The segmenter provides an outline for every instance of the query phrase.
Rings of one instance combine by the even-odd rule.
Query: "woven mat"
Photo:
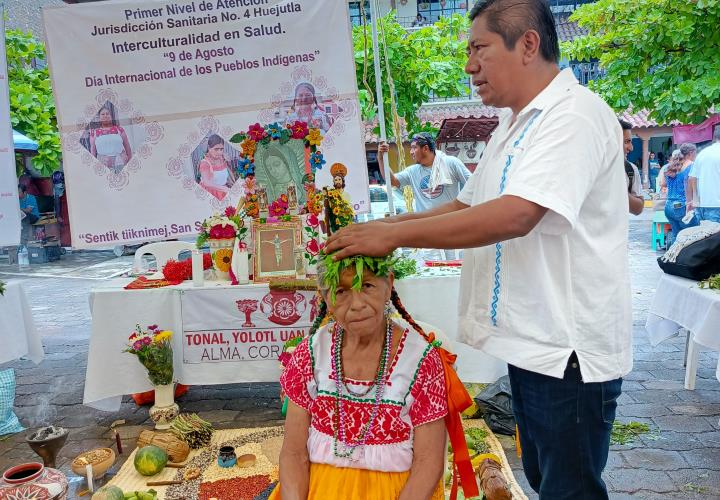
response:
[[[516,480],[513,473],[502,446],[495,435],[487,426],[483,419],[463,419],[463,426],[466,428],[480,428],[485,430],[487,434],[485,441],[489,449],[489,452],[494,454],[500,458],[502,466],[502,472],[509,487],[512,495],[513,500],[528,500],[528,498],[519,485]]]
[[[134,460],[137,447],[129,456],[117,474],[108,484],[116,486],[125,491],[144,491],[151,488],[157,491],[159,500],[165,499],[167,491],[172,486],[156,486],[148,487],[145,482],[172,480],[176,479],[183,469],[166,468],[160,473],[151,477],[142,476],[134,469]],[[229,441],[234,441],[253,434],[267,434],[281,436],[283,427],[272,427],[268,428],[259,428],[215,430],[209,447],[191,451],[185,463],[190,464],[204,452],[210,449],[216,448]],[[277,466],[279,446],[277,452],[271,451],[264,453],[266,459]],[[249,442],[247,446],[253,446],[254,442]],[[259,438],[263,441],[268,439]]]
[[[227,442],[240,440],[245,442],[244,438],[252,438],[241,446],[248,447],[247,451],[238,448],[237,452],[253,452],[259,457],[273,465],[278,465],[279,449],[281,443],[282,427],[271,427],[269,428],[259,428],[215,430],[210,446],[199,450],[192,450],[185,463],[192,464],[201,460],[203,452],[214,449]],[[167,468],[157,475],[150,478],[143,476],[136,472],[133,464],[136,451],[135,449],[127,459],[118,473],[108,484],[117,486],[125,491],[146,490],[150,488],[146,486],[146,481],[159,481],[176,479],[181,474],[182,470]],[[502,463],[502,472],[511,491],[514,500],[529,500],[516,481],[502,446],[496,437],[482,419],[465,419],[462,424],[467,428],[483,428],[488,435],[485,440],[490,452],[499,457]],[[170,486],[152,486],[158,493],[158,499],[164,500]],[[262,442],[271,444],[270,448],[261,445],[260,453],[253,449]],[[207,474],[214,474],[217,467],[211,466],[207,468]]]

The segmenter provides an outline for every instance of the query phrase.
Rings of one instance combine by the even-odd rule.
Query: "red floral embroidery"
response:
[[[397,405],[383,404],[379,409],[378,415],[366,444],[375,445],[397,443],[409,440],[411,428],[407,423],[400,418],[402,407]],[[334,436],[335,426],[335,396],[321,395],[313,402],[312,413],[312,425],[317,431],[330,436]],[[363,403],[345,400],[342,405],[347,419],[344,423],[347,434],[352,441],[359,439],[361,431],[369,420],[372,410],[373,402]]]
[[[411,394],[414,400],[410,408],[409,414],[413,427],[437,420],[446,416],[448,412],[447,393],[442,362],[439,355],[435,349],[431,349],[421,363],[416,380],[411,389]]]
[[[306,410],[310,412],[313,405],[313,401],[308,391],[307,384],[313,379],[312,364],[308,342],[309,339],[304,339],[297,347],[293,353],[288,365],[283,370],[280,380],[281,386],[286,395],[296,404]]]

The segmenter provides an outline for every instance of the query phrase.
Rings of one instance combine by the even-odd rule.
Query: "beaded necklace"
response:
[[[335,402],[335,425],[333,449],[334,455],[339,458],[351,458],[358,447],[364,446],[370,434],[370,430],[377,417],[384,392],[389,358],[392,347],[393,327],[391,321],[388,317],[386,335],[380,363],[374,384],[376,389],[374,402],[369,420],[363,428],[357,441],[352,444],[347,437],[345,424],[348,420],[345,411],[345,405],[342,401],[342,389],[344,377],[342,366],[342,356],[341,352],[344,335],[344,329],[335,324],[336,341],[333,350],[333,355],[335,363],[335,382],[337,395]],[[344,450],[340,450],[339,442],[343,444]]]

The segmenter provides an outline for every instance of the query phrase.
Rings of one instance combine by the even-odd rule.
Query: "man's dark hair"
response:
[[[512,50],[521,36],[528,30],[535,30],[540,36],[540,54],[546,61],[557,63],[560,58],[560,50],[554,17],[546,0],[478,0],[469,13],[469,17],[471,21],[482,15],[486,16],[487,27],[491,31],[501,36],[507,49]]]
[[[18,187],[19,191],[23,193],[25,193],[27,191],[27,187],[25,185],[21,184],[19,184]]]
[[[433,137],[430,133],[425,132],[421,132],[413,136],[411,143],[414,142],[420,147],[424,146],[428,146],[430,152],[435,153],[435,141]]]
[[[621,119],[618,120],[623,131],[624,130],[632,130],[632,125],[628,123],[628,122]]]

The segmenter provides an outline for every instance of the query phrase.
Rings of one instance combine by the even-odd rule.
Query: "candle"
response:
[[[249,283],[249,255],[247,249],[241,249],[238,253],[237,266],[237,270],[236,274],[239,284],[245,284]]]
[[[119,434],[116,430],[115,432],[116,446],[117,446],[118,454],[122,454],[123,453],[121,439]]]
[[[202,287],[204,284],[203,256],[200,250],[192,250],[192,278],[194,287]]]
[[[87,463],[86,468],[86,473],[88,488],[90,492],[94,492],[93,479],[93,472],[92,465]]]

